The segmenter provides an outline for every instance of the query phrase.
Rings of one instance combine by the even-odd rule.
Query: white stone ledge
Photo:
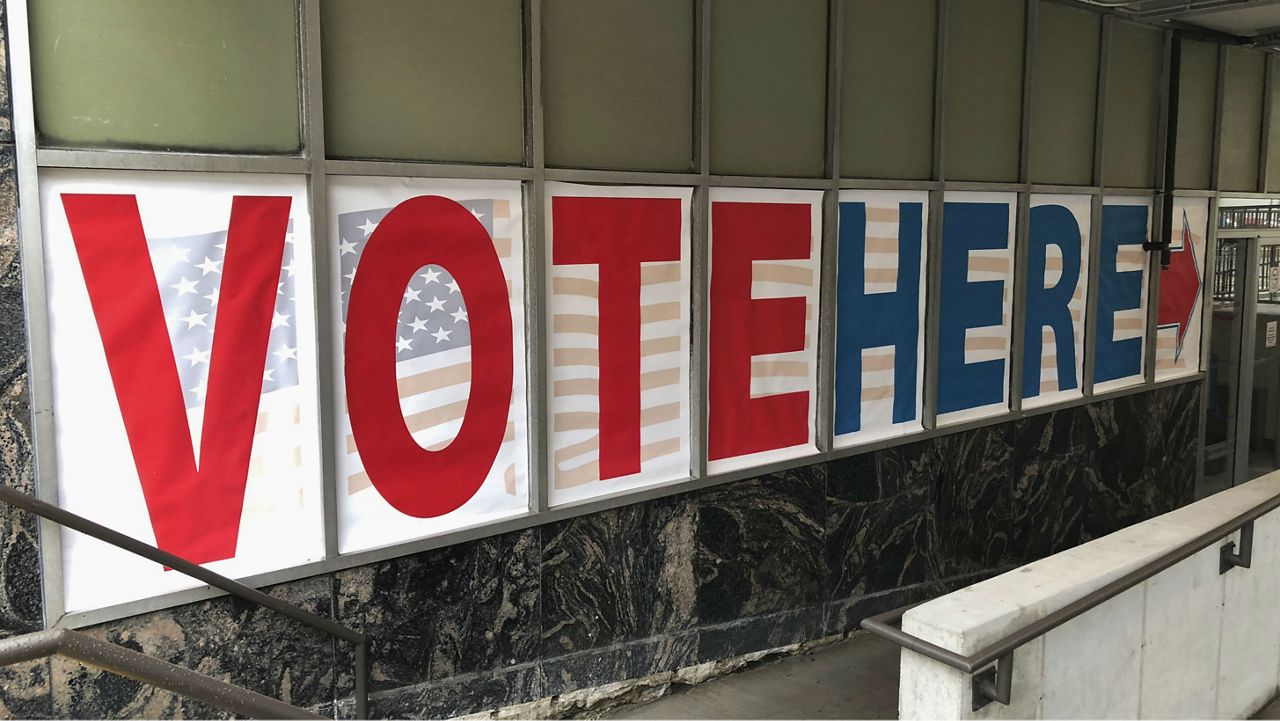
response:
[[[1254,713],[1280,690],[1280,509],[1255,521],[1252,567],[1218,574],[1219,542],[1016,650],[1011,705],[992,703],[974,713],[969,675],[904,649],[899,701],[901,718],[1240,718]],[[1280,493],[1280,471],[918,606],[904,615],[902,630],[963,655],[970,655],[1232,519]]]

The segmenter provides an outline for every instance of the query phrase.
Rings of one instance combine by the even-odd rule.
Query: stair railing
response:
[[[76,632],[56,629],[17,637],[0,643],[0,665],[36,658],[56,652],[218,705],[233,712],[266,717],[294,716],[308,713],[277,700]],[[11,488],[0,486],[0,500],[58,524],[158,563],[224,591],[230,595],[279,613],[351,644],[353,648],[355,713],[358,719],[368,719],[368,688],[367,639],[363,634],[153,546],[108,528],[76,514]]]

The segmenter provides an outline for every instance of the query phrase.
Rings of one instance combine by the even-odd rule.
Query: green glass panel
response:
[[[932,178],[936,9],[936,0],[848,0],[844,8],[842,49],[841,174],[848,178],[928,179]]]
[[[1267,101],[1269,108],[1269,121],[1267,155],[1266,192],[1280,192],[1280,70],[1274,66],[1275,60],[1269,58],[1268,62],[1273,63],[1272,71],[1269,78],[1269,86],[1267,96]]]
[[[1130,23],[1116,21],[1113,26],[1107,70],[1106,100],[1104,126],[1103,181],[1106,185],[1125,188],[1150,188],[1155,184],[1155,164],[1160,110],[1160,85],[1163,66],[1163,35],[1161,31]]]
[[[103,146],[175,150],[295,152],[300,148],[296,20],[293,0],[93,0],[40,0],[29,4],[36,119],[42,144],[60,146]]]
[[[650,170],[685,171],[692,169],[694,12],[692,0],[544,0],[543,5],[542,81],[547,164],[552,166]]]
[[[827,0],[736,0],[711,4],[711,125],[710,144],[712,172],[722,174],[793,176],[820,176],[823,172],[827,27]]]
[[[1212,185],[1212,162],[1217,86],[1219,45],[1185,39],[1182,43],[1175,176],[1175,187],[1186,189],[1209,189]]]
[[[1257,192],[1260,152],[1264,80],[1266,56],[1262,53],[1236,48],[1228,48],[1223,108],[1220,186],[1222,190]]]
[[[522,10],[520,0],[378,0],[324,0],[321,4],[326,150],[330,157],[378,158],[519,164],[524,160],[522,43]]]
[[[1040,2],[1038,9],[1035,54],[1035,87],[1033,91],[1029,145],[1030,181],[1040,183],[1092,185],[1101,16],[1097,13],[1078,9],[1052,2]]]
[[[950,3],[948,22],[946,112],[945,130],[946,146],[945,159],[947,180],[1017,182],[1019,172],[1025,21],[1025,0],[983,0]]]

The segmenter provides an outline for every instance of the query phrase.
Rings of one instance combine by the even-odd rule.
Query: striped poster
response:
[[[713,474],[817,453],[815,442],[818,296],[821,267],[821,192],[731,188],[713,188],[710,193],[710,236],[708,365],[708,470]]]
[[[473,496],[454,511],[435,517],[417,518],[397,510],[369,480],[346,412],[337,418],[335,444],[340,552],[373,548],[518,515],[527,511],[528,460],[526,416],[523,274],[523,223],[519,182],[340,177],[329,180],[330,246],[332,274],[338,293],[333,302],[336,319],[334,377],[342,380],[344,366],[343,331],[352,288],[365,247],[384,217],[402,202],[420,196],[440,196],[459,203],[481,224],[490,238],[506,279],[512,319],[514,375],[506,432],[488,475]],[[430,265],[420,268],[406,286],[394,337],[386,341],[396,345],[396,374],[402,417],[416,444],[431,452],[446,448],[459,432],[471,393],[471,322],[465,297],[447,267]],[[336,382],[338,401],[345,407],[345,383]],[[433,492],[424,479],[423,494]]]
[[[1033,194],[1030,199],[1030,214],[1028,234],[1025,347],[1022,382],[1024,407],[1033,408],[1081,397],[1083,392],[1085,313],[1087,299],[1089,243],[1092,195],[1051,195]]]
[[[142,305],[126,308],[132,337],[145,337],[150,317],[163,321],[172,354],[166,360],[174,375],[158,374],[146,387],[153,413],[170,397],[180,401],[187,427],[176,430],[164,477],[176,484],[182,472],[173,462],[188,434],[198,469],[212,464],[200,453],[203,441],[236,422],[209,409],[211,367],[225,385],[228,369],[217,364],[240,361],[214,350],[234,345],[234,311],[223,312],[228,275],[245,276],[244,255],[237,255],[228,268],[230,224],[235,204],[249,198],[279,201],[288,213],[282,239],[239,236],[230,240],[259,258],[270,246],[281,251],[279,268],[270,268],[263,319],[265,358],[250,371],[261,378],[245,480],[230,554],[206,564],[224,575],[240,577],[303,564],[323,557],[320,501],[313,268],[305,185],[301,178],[263,175],[133,172],[59,169],[42,171],[40,178],[51,346],[59,506],[154,545],[164,507],[146,494],[137,454],[143,439],[129,436],[120,377],[108,368],[104,325],[110,310],[101,296],[92,305],[87,290],[89,256],[78,256],[76,244],[87,242],[83,228],[74,243],[66,204],[71,197],[123,198],[135,209],[153,277],[118,278],[116,282],[151,288],[158,316],[147,316]],[[68,612],[89,610],[201,585],[193,579],[65,528],[62,533],[64,604]],[[109,238],[116,256],[129,253],[133,239],[123,234]],[[234,478],[200,478],[226,490],[225,500],[235,493]],[[185,509],[198,520],[219,515],[207,505]],[[138,356],[130,364],[149,364],[151,359]],[[216,529],[201,528],[200,535],[211,536]],[[231,374],[249,372],[233,365]]]
[[[652,187],[604,187],[549,182],[546,195],[548,352],[550,477],[549,502],[556,505],[689,477],[690,466],[689,429],[689,371],[690,269],[689,213],[692,189]]]
[[[1016,193],[949,192],[945,195],[941,249],[942,281],[939,305],[938,425],[1001,414],[1007,410],[1010,370],[1011,321],[1014,278]]]
[[[844,447],[922,430],[925,296],[927,259],[928,193],[924,191],[871,191],[841,190],[838,238],[834,422],[835,446]]]
[[[1148,253],[1141,247],[1150,238],[1152,198],[1148,196],[1110,196],[1104,198],[1100,235],[1098,282],[1097,330],[1095,344],[1095,392],[1104,392],[1142,383],[1146,347]]]
[[[1156,380],[1196,373],[1201,367],[1201,339],[1209,207],[1208,198],[1179,197],[1174,199],[1172,240],[1169,266],[1160,270],[1159,299],[1156,338]]]

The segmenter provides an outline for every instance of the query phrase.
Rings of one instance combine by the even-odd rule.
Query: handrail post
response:
[[[354,666],[355,676],[354,680],[355,712],[357,719],[369,719],[368,704],[368,676],[367,639],[354,645]]]
[[[1220,575],[1226,573],[1236,567],[1249,568],[1251,564],[1254,524],[1252,520],[1240,527],[1240,553],[1233,553],[1236,545],[1234,541],[1229,541],[1220,548]]]
[[[996,701],[1006,706],[1011,703],[1013,660],[1013,650],[998,659],[995,667],[973,675],[972,680],[972,710],[976,712],[991,702]]]

